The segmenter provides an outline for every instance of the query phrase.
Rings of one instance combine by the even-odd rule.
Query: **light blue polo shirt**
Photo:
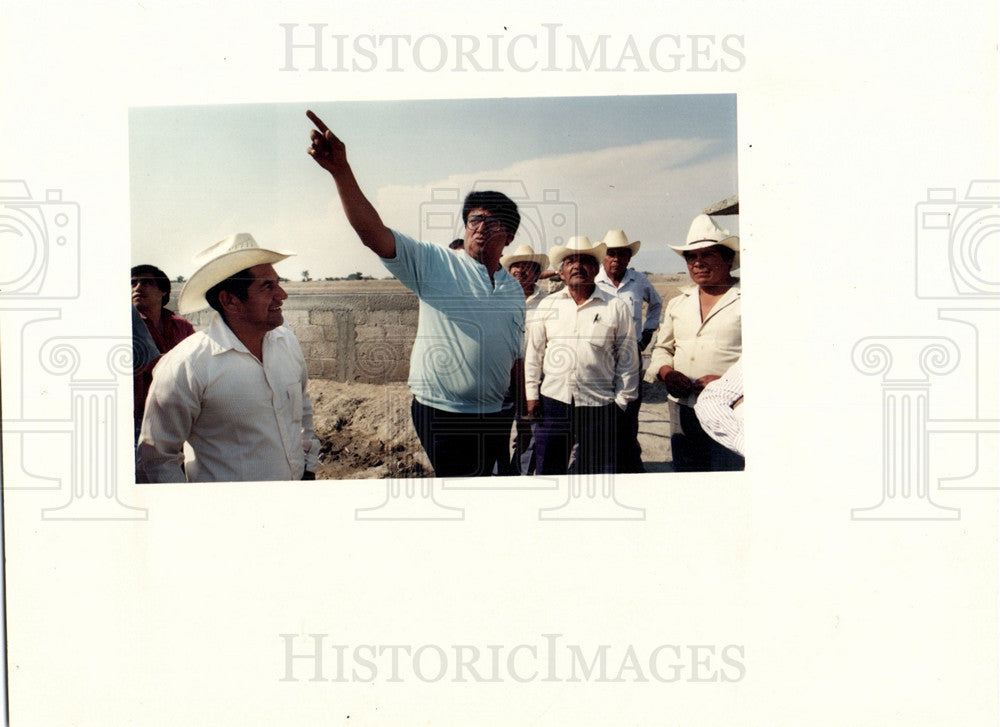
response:
[[[382,260],[383,265],[404,285],[415,292],[419,299],[418,329],[411,358],[408,384],[416,399],[426,406],[457,413],[491,413],[500,411],[509,384],[512,365],[521,354],[525,323],[525,301],[520,284],[501,267],[494,274],[495,288],[485,267],[463,251],[453,251],[442,246],[418,241],[394,231],[397,257]]]

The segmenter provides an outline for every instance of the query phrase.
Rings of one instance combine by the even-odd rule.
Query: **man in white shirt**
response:
[[[191,277],[180,296],[178,310],[184,315],[210,306],[220,314],[206,330],[188,337],[163,356],[154,370],[137,448],[137,478],[147,482],[255,481],[313,479],[320,445],[314,435],[305,361],[298,342],[291,330],[283,325],[282,302],[287,298],[272,265],[292,254],[261,249],[251,235],[242,232],[220,241],[195,257],[204,263]],[[184,443],[194,455],[185,462]]]
[[[728,471],[742,469],[742,460],[707,436],[699,423],[693,408],[699,395],[710,382],[719,378],[740,358],[742,351],[740,279],[731,273],[740,263],[738,238],[719,226],[707,215],[701,214],[692,221],[684,246],[669,246],[685,258],[693,285],[685,288],[667,304],[646,375],[648,381],[661,380],[667,389],[673,465],[676,471]]]
[[[595,280],[596,284],[604,291],[625,301],[631,310],[640,354],[649,344],[658,326],[663,301],[645,274],[628,267],[629,263],[641,246],[641,241],[630,242],[623,230],[609,230],[603,241],[607,248],[602,267]],[[640,383],[637,398],[629,404],[623,415],[619,418],[618,443],[618,471],[624,473],[639,473],[645,471],[641,459],[641,449],[638,439],[638,420],[642,397],[642,388]],[[645,317],[642,310],[645,303],[646,307]],[[641,367],[641,359],[636,364]]]
[[[631,312],[624,302],[600,290],[594,282],[605,251],[604,243],[593,244],[587,237],[572,237],[566,246],[553,246],[549,257],[567,287],[546,297],[539,306],[536,319],[528,326],[525,360],[526,408],[529,417],[538,421],[536,432],[536,470],[538,474],[566,474],[573,445],[578,445],[577,472],[581,474],[611,473],[615,471],[617,455],[615,441],[616,419],[636,397],[638,382],[637,348]]]

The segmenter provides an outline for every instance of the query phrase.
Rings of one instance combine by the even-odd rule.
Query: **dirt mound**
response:
[[[317,479],[416,478],[431,476],[431,468],[413,429],[409,409],[411,394],[404,383],[379,385],[311,380],[308,386],[314,409],[314,424],[321,446]]]

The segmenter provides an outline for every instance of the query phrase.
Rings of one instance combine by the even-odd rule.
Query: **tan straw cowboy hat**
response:
[[[606,245],[602,242],[594,244],[587,236],[576,236],[570,238],[565,246],[554,245],[550,251],[549,255],[553,268],[558,269],[564,258],[570,255],[578,254],[583,255],[589,255],[595,258],[600,264],[606,254]]]
[[[603,240],[608,249],[623,248],[628,248],[633,256],[638,252],[641,244],[638,240],[630,243],[623,230],[609,230]]]
[[[178,312],[183,315],[193,313],[209,306],[204,294],[215,285],[238,272],[262,264],[273,264],[296,254],[288,251],[274,251],[261,248],[249,233],[237,233],[217,242],[194,256],[194,262],[200,266],[185,285],[178,299]]]
[[[535,253],[532,247],[526,244],[522,244],[516,248],[513,252],[507,255],[501,256],[500,262],[504,269],[509,271],[510,265],[517,262],[533,262],[539,265],[541,270],[546,270],[550,263],[548,254],[542,253]]]
[[[703,213],[694,218],[687,235],[686,242],[683,246],[668,246],[682,256],[688,251],[719,245],[731,249],[736,253],[733,262],[732,269],[738,268],[740,260],[739,253],[739,240],[738,236],[731,235],[728,230],[719,227],[713,218]]]

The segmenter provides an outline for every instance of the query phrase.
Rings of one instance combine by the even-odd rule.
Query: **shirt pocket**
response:
[[[595,348],[605,348],[611,345],[613,334],[613,327],[603,322],[598,321],[594,323],[588,342]]]
[[[297,381],[279,388],[277,408],[281,416],[281,426],[298,427],[301,423],[301,414],[303,401],[301,383]]]

